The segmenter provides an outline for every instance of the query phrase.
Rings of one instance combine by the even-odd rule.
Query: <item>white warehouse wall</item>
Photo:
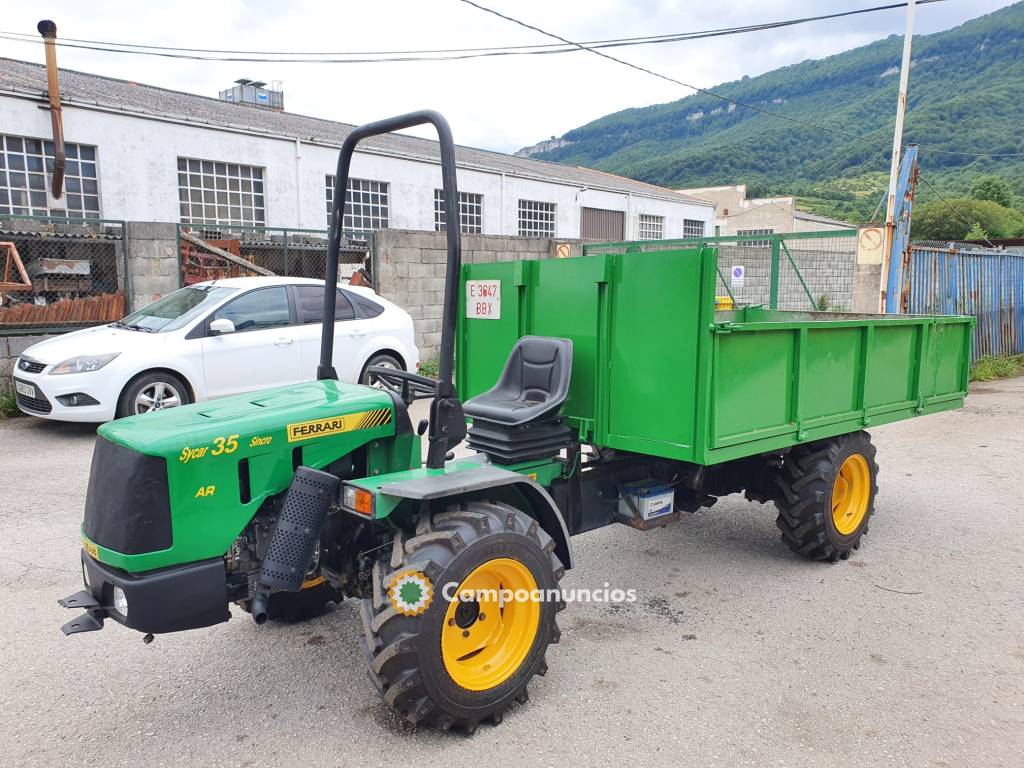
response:
[[[65,140],[97,146],[101,214],[104,218],[140,221],[179,222],[177,163],[180,156],[265,167],[266,226],[326,229],[325,176],[334,173],[339,148],[221,127],[179,122],[170,119],[125,114],[99,107],[65,104],[63,109]],[[666,238],[683,237],[683,218],[705,221],[705,233],[714,234],[714,210],[712,206],[584,187],[556,181],[545,181],[459,166],[459,186],[462,191],[484,194],[484,234],[518,235],[518,199],[528,199],[556,203],[556,238],[579,238],[581,206],[625,211],[627,240],[635,237],[639,213],[664,216]],[[433,190],[441,186],[440,165],[434,162],[358,151],[352,159],[351,176],[389,182],[389,223],[392,228],[433,230]],[[0,95],[0,133],[39,138],[50,136],[50,117],[37,100],[4,94]]]

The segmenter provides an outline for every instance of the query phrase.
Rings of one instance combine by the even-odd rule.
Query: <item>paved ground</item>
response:
[[[484,725],[473,738],[413,730],[390,716],[365,676],[354,605],[347,604],[306,626],[258,628],[241,614],[226,625],[142,644],[140,636],[117,627],[65,640],[56,628],[69,617],[54,601],[79,587],[77,533],[93,439],[88,428],[19,419],[0,423],[0,576],[8,600],[0,627],[0,762],[12,766],[342,766],[579,765],[766,766],[1024,766],[1024,378],[976,386],[965,410],[876,429],[881,491],[869,538],[853,560],[832,566],[799,561],[780,544],[770,509],[732,497],[666,531],[643,533],[615,526],[576,539],[578,568],[567,576],[566,586],[636,586],[641,600],[630,608],[575,604],[562,614],[563,642],[549,651],[550,673],[532,685],[530,703],[513,710],[499,729]]]

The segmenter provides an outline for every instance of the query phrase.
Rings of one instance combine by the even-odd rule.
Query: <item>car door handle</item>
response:
[[[286,337],[280,337],[274,341],[275,346],[283,347],[291,345],[293,343],[293,339]]]

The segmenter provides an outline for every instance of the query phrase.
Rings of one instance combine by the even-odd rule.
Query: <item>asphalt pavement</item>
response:
[[[257,626],[239,610],[227,624],[142,643],[142,636],[111,623],[102,631],[65,638],[57,628],[71,616],[55,600],[80,588],[78,531],[91,456],[93,428],[22,418],[0,421],[0,584],[7,599],[0,627],[0,764],[12,766],[368,766],[726,766],[1012,766],[1024,763],[1024,378],[975,385],[964,409],[873,429],[878,452],[880,490],[869,535],[850,561],[831,565],[801,561],[780,542],[772,509],[733,496],[669,528],[645,533],[615,525],[574,539],[577,567],[566,575],[563,586],[636,588],[639,600],[632,604],[573,604],[560,617],[563,641],[548,652],[550,672],[531,683],[529,703],[515,707],[498,728],[483,724],[473,737],[414,729],[390,713],[367,678],[356,640],[360,629],[355,601],[306,624]]]

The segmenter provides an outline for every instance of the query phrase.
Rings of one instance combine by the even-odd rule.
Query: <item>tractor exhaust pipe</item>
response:
[[[66,163],[66,159],[63,132],[62,113],[56,57],[56,24],[50,20],[42,20],[36,26],[44,41],[48,88],[49,110],[51,114],[51,121],[54,151],[54,163],[51,178],[51,191],[54,200],[62,197]]]
[[[258,624],[266,623],[269,615],[269,602],[272,589],[296,592],[300,590],[312,563],[314,554],[329,513],[338,500],[340,481],[336,476],[300,465],[296,470],[262,564],[251,606],[252,619]]]
[[[358,143],[367,138],[423,124],[433,124],[439,137],[443,189],[446,201],[447,267],[443,306],[438,383],[430,411],[427,468],[443,468],[447,452],[459,443],[466,435],[465,417],[453,383],[455,343],[461,264],[461,239],[454,145],[450,128],[445,118],[436,111],[422,110],[363,125],[353,129],[344,141],[339,154],[333,197],[326,270],[320,362],[317,373],[318,380],[339,378],[333,366],[334,324],[325,320],[334,317],[337,289],[338,256],[340,249],[351,158]]]

